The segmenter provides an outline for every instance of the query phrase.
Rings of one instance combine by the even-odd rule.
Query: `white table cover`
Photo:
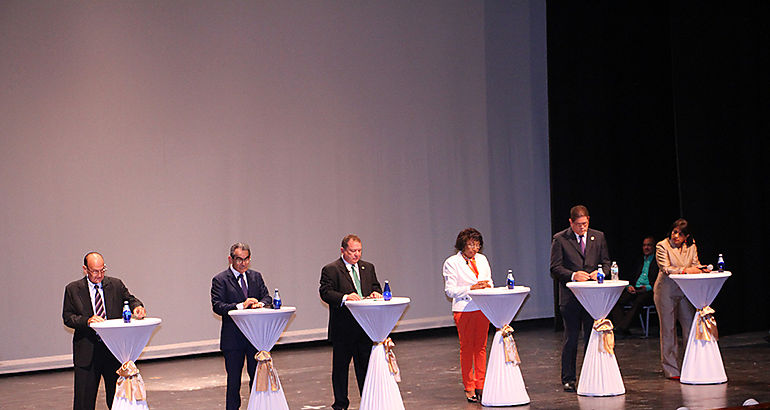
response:
[[[345,304],[372,341],[378,343],[372,347],[360,406],[360,410],[379,409],[385,410],[396,409],[404,409],[403,403],[397,383],[394,377],[390,372],[384,346],[380,343],[386,339],[410,302],[408,297],[393,297],[389,302],[382,299],[367,299],[359,301],[347,301]]]
[[[688,384],[710,384],[725,383],[727,379],[717,341],[713,340],[706,341],[697,339],[698,314],[697,310],[691,328],[683,361],[680,383]],[[673,274],[669,275],[679,286],[696,309],[700,309],[711,304],[719,292],[726,279],[732,274],[728,271],[718,273],[688,274]]]
[[[592,328],[589,342],[583,362],[577,391],[577,395],[590,396],[612,396],[624,394],[625,389],[615,355],[599,349],[603,342],[601,334]],[[566,283],[567,287],[572,291],[589,314],[596,320],[605,319],[621,295],[623,288],[629,285],[629,281],[615,280],[605,280],[602,284],[592,281]]]
[[[235,310],[227,312],[232,319],[254,347],[259,351],[270,351],[277,341],[285,328],[290,318],[295,312],[297,308],[284,306],[279,309],[266,308]],[[279,386],[278,390],[256,391],[256,380],[252,385],[247,409],[252,410],[289,409],[282,386],[279,378],[278,382]]]
[[[523,286],[517,286],[513,289],[508,289],[504,287],[470,290],[468,294],[494,326],[498,329],[495,334],[492,344],[488,363],[482,399],[482,406],[510,406],[530,403],[519,365],[511,362],[506,363],[503,338],[501,328],[510,323],[518,311],[531,289]]]
[[[129,323],[124,323],[123,319],[112,319],[101,322],[95,322],[90,325],[98,334],[105,344],[121,364],[130,361],[136,361],[139,357],[156,327],[161,323],[161,318],[145,318],[141,320],[132,319]],[[121,397],[114,397],[112,409],[116,410],[135,409],[148,409],[147,400],[131,401]]]

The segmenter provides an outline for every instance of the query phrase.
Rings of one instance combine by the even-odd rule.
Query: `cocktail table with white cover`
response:
[[[497,329],[492,344],[487,369],[482,398],[482,406],[506,406],[526,404],[530,402],[520,369],[519,364],[506,361],[502,328],[511,322],[531,289],[523,286],[517,286],[513,289],[502,287],[472,290],[468,294],[489,320]]]
[[[132,319],[129,324],[120,319],[112,319],[101,322],[95,322],[90,325],[98,334],[105,344],[122,365],[129,361],[135,362],[139,357],[156,327],[161,323],[161,318],[145,318],[140,320]],[[141,400],[130,400],[120,396],[117,388],[113,403],[112,410],[135,409],[149,409],[146,399]],[[144,384],[138,372],[137,377],[141,386],[141,390],[144,391]]]
[[[682,274],[672,274],[668,276],[677,283],[689,300],[697,310],[692,324],[683,361],[680,383],[689,384],[710,384],[725,383],[727,379],[717,341],[714,337],[709,340],[697,340],[697,328],[700,321],[701,309],[710,305],[731,273],[727,271],[720,273]]]
[[[269,352],[278,340],[290,318],[296,311],[296,307],[283,307],[279,309],[265,308],[234,310],[227,312],[251,344],[259,351]],[[279,379],[276,372],[277,389],[273,392],[270,382],[266,391],[258,391],[256,376],[251,389],[247,410],[268,410],[273,409],[280,410],[289,408]]]
[[[358,301],[346,301],[345,304],[366,333],[375,344],[372,348],[363,391],[362,390],[360,410],[376,409],[405,409],[395,377],[390,371],[383,342],[388,336],[410,302],[408,297],[393,297],[389,302],[382,299],[366,299]]]
[[[614,351],[611,353],[606,351],[603,346],[603,336],[597,330],[592,329],[589,342],[583,362],[577,391],[577,395],[590,396],[612,396],[624,394],[625,389]],[[596,320],[605,319],[621,295],[623,288],[629,285],[629,281],[617,280],[606,280],[601,285],[595,281],[575,282],[570,282],[566,285],[575,295],[587,312]]]

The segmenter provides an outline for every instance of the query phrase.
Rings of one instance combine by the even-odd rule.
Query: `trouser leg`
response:
[[[241,386],[241,377],[245,356],[245,351],[241,350],[224,350],[223,354],[225,361],[225,365],[227,376],[226,401],[226,410],[232,410],[239,409],[241,404],[240,390]]]
[[[350,362],[353,355],[352,346],[343,340],[333,340],[332,367],[332,384],[334,395],[334,402],[332,406],[335,409],[347,409],[349,405],[348,392],[348,375]]]

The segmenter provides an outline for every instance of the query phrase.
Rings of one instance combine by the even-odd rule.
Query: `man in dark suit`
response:
[[[85,254],[83,267],[84,277],[68,284],[65,289],[62,318],[65,325],[73,329],[74,398],[73,409],[94,409],[100,380],[104,378],[107,407],[111,408],[113,402],[118,376],[116,372],[121,365],[94,330],[90,327],[91,323],[121,318],[124,301],[128,301],[133,313],[133,319],[144,319],[146,312],[141,301],[133,296],[121,280],[113,277],[105,276],[107,269],[102,255],[96,252]]]
[[[374,265],[361,260],[362,244],[359,237],[351,234],[344,237],[341,244],[341,257],[323,267],[321,273],[319,292],[321,297],[329,306],[329,315],[328,336],[333,346],[333,355],[332,382],[334,393],[333,409],[347,409],[349,405],[348,392],[348,371],[352,357],[360,393],[362,392],[372,346],[372,342],[345,305],[345,301],[356,301],[365,298],[381,298],[381,288],[376,276]]]
[[[629,334],[628,328],[643,306],[654,304],[653,297],[653,286],[657,278],[659,268],[656,262],[654,253],[656,243],[654,237],[648,236],[643,239],[642,249],[643,253],[642,257],[630,272],[632,273],[629,277],[623,278],[629,281],[629,286],[624,289],[612,312],[612,320],[616,331],[625,335]],[[631,304],[631,309],[623,313],[623,306]]]
[[[255,356],[257,352],[229,315],[229,311],[237,309],[250,309],[272,306],[272,299],[260,273],[249,269],[250,259],[250,249],[248,245],[243,243],[237,243],[231,246],[228,260],[230,264],[228,269],[218,274],[212,279],[211,292],[211,299],[213,311],[222,317],[222,323],[220,335],[220,349],[224,355],[227,377],[226,406],[228,410],[240,408],[241,401],[240,394],[242,370],[245,358],[249,377],[249,388],[253,383],[257,363]]]
[[[593,320],[566,284],[572,281],[596,280],[597,268],[600,263],[606,273],[611,265],[604,233],[589,228],[589,214],[586,206],[578,205],[570,209],[570,227],[554,235],[552,240],[550,274],[559,284],[559,304],[564,326],[564,343],[561,358],[561,381],[565,391],[574,392],[576,379],[576,359],[578,341],[581,325],[584,333],[584,348],[587,346],[593,324]]]

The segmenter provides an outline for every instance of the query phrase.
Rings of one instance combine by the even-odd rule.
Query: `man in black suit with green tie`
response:
[[[352,357],[360,393],[362,392],[372,346],[372,342],[345,305],[345,301],[354,301],[366,298],[381,298],[381,288],[376,276],[374,265],[361,260],[362,248],[361,240],[358,236],[351,234],[344,237],[341,244],[341,257],[323,267],[321,274],[319,292],[321,297],[329,306],[329,315],[328,336],[333,346],[333,355],[332,382],[335,400],[332,409],[347,409],[349,405],[348,392],[348,369]]]

